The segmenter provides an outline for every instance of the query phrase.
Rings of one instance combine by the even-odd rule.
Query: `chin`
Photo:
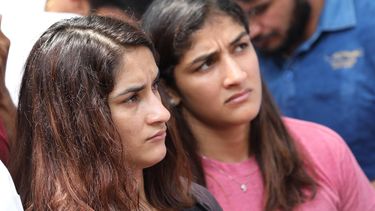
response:
[[[165,146],[159,149],[155,149],[151,152],[149,152],[149,154],[146,159],[146,157],[144,157],[142,164],[143,168],[147,168],[155,165],[160,162],[165,158],[167,150]]]
[[[257,100],[255,103],[253,99],[238,109],[235,113],[240,116],[242,115],[245,119],[246,117],[251,118],[252,116],[256,116],[259,113],[260,109],[260,100]]]
[[[280,42],[274,42],[272,43],[268,43],[270,44],[260,46],[256,46],[260,52],[268,56],[278,55],[282,46],[282,43]]]
[[[247,105],[249,106],[245,107],[234,114],[232,115],[233,121],[237,122],[238,124],[245,123],[247,124],[248,123],[254,119],[256,118],[259,113],[260,108],[259,106],[251,105]]]
[[[233,121],[235,122],[235,123],[240,125],[241,124],[247,124],[255,119],[257,115],[257,112],[256,114],[248,115],[244,115],[240,117]]]

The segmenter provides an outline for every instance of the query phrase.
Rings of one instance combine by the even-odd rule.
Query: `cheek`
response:
[[[133,117],[129,117],[129,115],[124,112],[120,113],[118,112],[113,114],[112,115],[112,119],[115,126],[121,138],[121,140],[133,140],[136,136],[140,136],[142,128],[142,125],[139,120]]]
[[[180,92],[181,92],[182,97],[185,101],[186,102],[192,105],[197,104],[202,105],[206,105],[215,104],[216,102],[220,97],[221,86],[220,85],[221,83],[219,77],[215,75],[211,75],[210,77],[203,77],[198,80],[195,80],[194,82],[185,80],[187,86],[181,86]]]
[[[259,83],[260,83],[261,79],[259,66],[256,62],[256,65],[252,66],[254,67],[250,69],[249,72],[249,76],[254,82]]]
[[[241,57],[238,59],[238,63],[239,63],[242,69],[246,71],[249,77],[249,78],[260,81],[260,69],[257,55],[255,51],[256,50],[252,50],[245,56]]]
[[[290,17],[283,13],[276,12],[272,10],[270,10],[261,16],[261,18],[262,22],[265,28],[268,28],[269,31],[275,31],[282,32],[286,30],[284,29],[289,27],[288,26],[290,21]]]
[[[286,14],[285,13],[281,14],[277,24],[279,25],[277,25],[279,29],[279,31],[280,31],[284,33],[286,33],[291,26],[292,22],[293,22],[293,18],[291,14],[293,14],[293,11],[290,12]]]
[[[122,145],[124,148],[127,159],[128,160],[132,160],[136,158],[139,153],[142,148],[141,136],[142,132],[141,128],[138,128],[138,130],[134,130],[135,127],[123,126],[122,127],[118,127],[118,131],[121,139]],[[131,123],[128,125],[132,125],[135,123]]]

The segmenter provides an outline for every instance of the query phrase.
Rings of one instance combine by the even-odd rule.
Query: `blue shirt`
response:
[[[346,141],[363,169],[370,180],[375,180],[375,18],[375,0],[325,0],[325,4],[320,17],[318,27],[312,36],[298,47],[289,58],[273,57],[266,57],[260,54],[260,63],[263,76],[280,109],[284,115],[296,118],[317,122],[327,126],[338,132]]]

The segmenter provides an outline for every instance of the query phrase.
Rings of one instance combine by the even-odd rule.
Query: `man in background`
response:
[[[375,184],[375,23],[373,17],[375,10],[375,0],[353,0],[235,0],[248,15],[250,23],[250,34],[253,44],[257,48],[263,76],[279,107],[284,115],[296,118],[314,121],[326,125],[339,133],[347,142],[369,179]]]

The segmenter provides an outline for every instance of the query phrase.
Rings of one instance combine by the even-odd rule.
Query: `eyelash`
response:
[[[241,42],[243,43],[239,43],[235,48],[235,52],[241,52],[249,47],[250,44],[246,42]],[[237,51],[238,46],[240,49],[240,51]]]
[[[263,14],[268,8],[269,4],[263,4],[258,6],[257,6],[248,12],[248,15],[251,17],[257,16]]]
[[[213,63],[214,65],[215,59],[213,58],[209,58],[201,64],[196,70],[196,71],[200,71],[203,72],[208,70],[212,65]],[[206,66],[208,67],[203,67]]]
[[[132,94],[130,97],[129,97],[124,100],[123,103],[127,103],[129,104],[131,103],[135,103],[139,101],[139,94],[137,93]],[[154,82],[152,86],[152,90],[153,92],[158,94],[160,92],[158,91],[160,79],[158,77]]]
[[[131,96],[127,98],[123,101],[124,103],[128,103],[128,104],[137,102],[139,99],[139,95],[136,93],[132,94]]]
[[[212,57],[211,56],[195,69],[196,72],[203,72],[209,70],[212,65],[216,62],[216,59]],[[238,43],[234,49],[234,52],[238,53],[242,52],[248,48],[249,48],[250,44],[251,43],[245,42],[240,42],[242,43]],[[240,48],[238,51],[237,48]],[[205,67],[206,66],[208,67]]]
[[[159,76],[154,82],[152,86],[152,90],[155,92],[159,92],[158,91],[160,80]]]

